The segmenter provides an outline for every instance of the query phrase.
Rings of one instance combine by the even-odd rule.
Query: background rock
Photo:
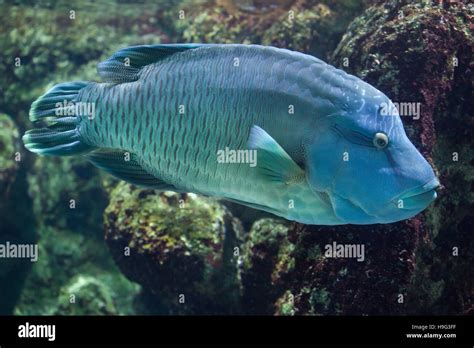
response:
[[[60,296],[58,300],[58,306],[53,312],[54,315],[116,315],[118,313],[111,295],[114,292],[108,286],[93,277],[80,275],[74,278],[61,289]]]
[[[10,187],[14,180],[19,166],[19,160],[21,160],[21,153],[17,161],[15,158],[17,153],[19,153],[20,146],[19,141],[19,134],[18,129],[11,118],[4,114],[0,114],[0,196],[5,206],[5,201],[8,200],[9,192]]]
[[[24,259],[0,259],[0,314],[29,314],[34,315],[49,314],[57,308],[58,297],[62,289],[77,276],[93,276],[110,285],[110,294],[119,313],[130,313],[134,297],[139,292],[139,286],[128,281],[116,268],[103,242],[102,214],[107,202],[107,194],[95,169],[80,158],[42,158],[26,151],[20,142],[13,147],[22,154],[15,175],[2,175],[0,179],[0,187],[10,187],[7,199],[3,195],[0,200],[0,243],[39,243],[39,258],[36,264]],[[101,9],[87,8],[78,3],[72,8],[59,1],[54,3],[40,3],[25,5],[4,5],[0,14],[0,27],[3,34],[0,38],[0,60],[5,63],[0,66],[0,112],[8,113],[15,124],[2,122],[1,139],[5,136],[15,138],[29,128],[28,111],[32,101],[58,82],[75,80],[97,80],[96,64],[120,47],[139,42],[159,42],[161,32],[150,27],[149,16],[142,17],[149,9],[122,5],[121,17],[107,9],[107,5]],[[14,153],[8,154],[11,148],[5,148],[6,152],[0,152],[11,163]],[[70,199],[75,199],[76,209],[70,209]],[[70,10],[75,10],[75,19],[70,18]],[[151,13],[162,15],[155,7]]]
[[[243,246],[242,257],[242,265],[243,307],[246,314],[272,314],[274,310],[274,303],[282,294],[285,289],[281,287],[281,278],[285,276],[294,266],[294,260],[290,255],[294,248],[294,244],[288,240],[288,226],[291,225],[287,221],[267,218],[256,221],[253,225],[249,233]]]
[[[242,227],[223,206],[214,200],[191,194],[181,194],[170,192],[158,194],[153,190],[137,188],[122,182],[112,191],[110,202],[104,214],[106,241],[115,260],[124,274],[130,279],[141,284],[147,292],[152,293],[155,300],[154,308],[161,314],[183,314],[187,313],[228,314],[238,312],[240,304],[240,275],[238,267],[238,253],[239,241],[242,236]]]
[[[474,260],[474,247],[471,237],[474,225],[473,162],[474,123],[472,117],[474,111],[469,101],[472,97],[472,53],[474,40],[471,31],[473,8],[465,2],[438,4],[434,2],[387,1],[369,9],[352,23],[334,54],[334,60],[339,66],[346,56],[349,60],[348,71],[357,75],[386,93],[395,102],[421,102],[421,113],[419,121],[409,117],[402,117],[408,134],[412,140],[432,162],[439,174],[444,190],[426,212],[425,233],[417,253],[415,273],[408,290],[406,313],[417,314],[459,314],[473,309],[474,274],[471,266]],[[459,256],[453,255],[453,248],[459,248]]]
[[[307,0],[300,1],[288,0],[280,0],[271,4],[264,1],[250,1],[243,3],[222,0],[218,1],[210,0],[196,4],[184,3],[177,7],[184,11],[185,18],[176,22],[177,33],[187,42],[222,43],[247,43],[268,45],[302,51],[324,59],[333,51],[350,21],[365,8],[368,2],[363,0],[345,1],[335,1],[327,0],[323,1]]]
[[[467,312],[472,306],[473,278],[472,267],[473,247],[470,235],[473,226],[472,207],[472,151],[473,127],[469,102],[472,61],[472,37],[469,33],[470,12],[463,4],[442,7],[426,2],[390,1],[374,5],[351,24],[333,56],[333,63],[370,83],[385,93],[395,102],[421,102],[421,114],[418,120],[402,116],[409,138],[438,169],[444,189],[435,203],[426,211],[410,220],[389,225],[324,227],[296,225],[291,234],[295,244],[295,270],[285,287],[294,295],[294,314],[376,314],[380,315],[409,314],[451,314]],[[321,255],[325,245],[334,242],[364,244],[366,251],[366,262],[358,263],[354,260],[328,260]],[[462,256],[452,256],[455,245],[462,250]],[[453,161],[454,152],[459,152],[459,161]]]
[[[23,149],[20,145],[18,125],[8,116],[0,113],[0,243],[34,243],[36,239],[34,231],[31,210],[31,203],[27,194],[27,188],[24,184],[26,173]],[[23,281],[31,266],[29,259],[0,259],[0,284],[11,284],[7,287],[0,287],[0,314],[6,314],[11,313],[23,285]]]

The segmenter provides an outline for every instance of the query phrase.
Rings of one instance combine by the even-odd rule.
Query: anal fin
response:
[[[135,154],[118,149],[97,149],[85,155],[88,160],[97,167],[120,179],[135,185],[142,186],[164,191],[168,190],[172,191],[181,192],[174,186],[167,183],[151,174],[144,169],[139,162],[138,158]]]
[[[255,203],[252,203],[245,201],[237,199],[225,197],[222,198],[222,199],[249,207],[254,209],[268,212],[278,216],[282,216],[282,214],[276,209],[272,208],[268,206]]]

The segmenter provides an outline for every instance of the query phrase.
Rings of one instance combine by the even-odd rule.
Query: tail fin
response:
[[[35,153],[46,155],[67,156],[87,152],[94,148],[81,141],[77,126],[80,120],[80,115],[72,114],[71,103],[77,102],[78,93],[83,88],[89,84],[89,82],[78,81],[58,84],[51,89],[45,94],[37,99],[32,105],[29,112],[30,120],[36,124],[41,124],[47,126],[44,128],[37,128],[27,131],[23,137],[23,141],[27,149]]]

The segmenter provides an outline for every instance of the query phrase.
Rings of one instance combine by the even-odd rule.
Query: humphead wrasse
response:
[[[409,218],[425,209],[436,197],[435,190],[439,183],[431,167],[406,136],[400,117],[388,97],[370,85],[311,56],[283,49],[253,45],[223,45],[176,44],[129,47],[118,51],[109,59],[98,65],[98,73],[104,82],[70,82],[57,85],[34,102],[30,111],[30,118],[38,128],[27,131],[22,140],[30,151],[44,155],[82,155],[98,167],[125,181],[162,190],[196,193],[224,198],[301,223],[327,225],[389,223]],[[386,116],[380,111],[387,108],[395,111]]]

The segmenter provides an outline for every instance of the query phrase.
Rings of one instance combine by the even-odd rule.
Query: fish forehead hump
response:
[[[391,142],[406,141],[406,135],[402,121],[396,108],[392,102],[385,94],[366,82],[354,76],[348,74],[338,69],[336,75],[343,77],[346,84],[341,93],[340,99],[343,103],[341,111],[337,116],[341,116],[341,120],[354,129],[362,131],[367,135],[372,135],[378,132],[383,132],[390,137]]]

